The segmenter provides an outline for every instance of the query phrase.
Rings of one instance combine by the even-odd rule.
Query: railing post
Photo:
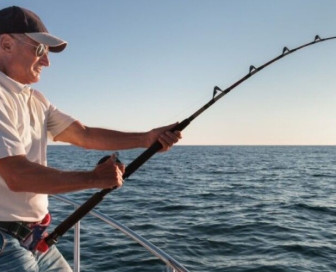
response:
[[[74,261],[74,272],[80,272],[80,221],[78,221],[75,226],[74,231],[74,257],[73,255]]]

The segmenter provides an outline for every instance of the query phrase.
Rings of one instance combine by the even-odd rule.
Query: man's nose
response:
[[[47,53],[44,54],[44,55],[40,57],[40,62],[42,65],[47,67],[50,66],[50,61]]]

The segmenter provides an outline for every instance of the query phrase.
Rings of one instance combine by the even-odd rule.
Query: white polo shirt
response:
[[[13,80],[0,71],[0,158],[18,155],[25,155],[28,160],[43,165],[47,165],[47,160],[46,156],[48,135],[53,138],[70,125],[75,119],[63,113],[57,109],[39,92],[26,85],[21,84]],[[32,222],[41,220],[48,212],[48,196],[44,194],[27,193],[23,192],[18,193],[10,190],[0,175],[0,221],[25,221]]]

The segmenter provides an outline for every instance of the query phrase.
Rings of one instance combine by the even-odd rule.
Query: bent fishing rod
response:
[[[262,65],[258,67],[251,65],[247,74],[230,86],[223,90],[216,86],[214,87],[212,99],[190,116],[171,129],[171,131],[182,131],[197,117],[220,99],[239,85],[266,67],[283,58],[299,50],[309,46],[336,38],[336,37],[320,38],[317,34],[313,41],[291,49],[284,47],[281,54]],[[44,252],[48,250],[49,247],[57,242],[59,237],[60,237],[71,228],[88,213],[98,204],[101,202],[106,195],[116,189],[116,187],[114,188],[104,189],[96,193],[54,229],[55,230],[42,240],[41,240],[37,246],[37,250]],[[146,150],[127,166],[123,175],[123,179],[125,180],[156,153],[163,147],[157,140]],[[109,157],[104,157],[98,162],[100,163],[106,160]]]

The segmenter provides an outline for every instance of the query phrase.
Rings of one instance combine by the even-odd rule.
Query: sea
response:
[[[336,271],[336,146],[178,146],[173,147],[169,152],[157,153],[126,180],[122,188],[111,192],[95,209],[123,224],[167,253],[184,266],[188,271],[199,272],[329,272]],[[146,250],[117,230],[88,214],[81,220],[81,271],[92,272],[103,271],[126,272],[167,271],[164,264]],[[100,159],[112,152],[92,151],[70,146],[50,145],[48,149],[48,164],[52,167],[68,171],[84,171],[93,169]],[[53,218],[51,230],[74,211],[72,207],[50,197],[50,208]],[[73,231],[71,230],[59,239],[58,247],[72,266],[73,264]],[[93,189],[66,194],[64,195],[81,204],[98,191]],[[143,148],[119,152],[119,159],[127,165],[143,152]]]

